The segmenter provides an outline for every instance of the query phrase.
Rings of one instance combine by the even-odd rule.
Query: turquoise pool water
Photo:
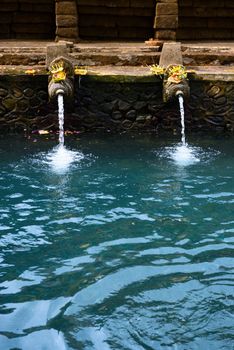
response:
[[[233,293],[234,191],[234,138],[197,136],[188,138],[187,159],[178,144],[176,138],[166,139],[151,135],[140,136],[82,135],[78,139],[66,139],[66,149],[55,148],[56,142],[43,136],[28,140],[19,138],[1,138],[0,143],[1,175],[0,182],[0,349],[47,350],[79,349],[94,350],[166,350],[209,350],[234,349]]]

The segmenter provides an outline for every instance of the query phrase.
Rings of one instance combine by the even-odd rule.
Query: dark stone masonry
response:
[[[74,104],[65,107],[65,128],[71,130],[87,131],[103,129],[112,131],[137,130],[166,131],[175,132],[180,130],[180,117],[177,101],[167,104],[163,103],[162,96],[162,82],[157,79],[151,82],[141,82],[129,83],[96,81],[91,77],[85,76],[79,81],[76,77]],[[56,104],[48,102],[47,90],[48,76],[43,75],[34,77],[22,76],[9,76],[1,77],[0,84],[0,132],[29,132],[40,129],[57,130],[57,108]],[[191,93],[190,99],[185,103],[186,119],[186,131],[208,130],[234,131],[234,82],[210,81],[190,81]]]
[[[234,39],[234,2],[230,0],[127,0],[22,0],[1,0],[0,13],[0,39],[47,39],[58,40],[63,39],[77,41],[81,39],[110,40],[144,40],[154,37],[160,40],[203,39]]]

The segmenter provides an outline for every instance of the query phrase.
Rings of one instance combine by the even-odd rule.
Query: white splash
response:
[[[200,161],[200,160],[196,155],[196,150],[192,148],[185,144],[183,144],[177,146],[170,151],[170,156],[171,158],[177,165],[182,166],[186,166],[194,164]]]
[[[64,101],[63,96],[62,94],[58,94],[58,112],[59,130],[59,144],[64,145]]]
[[[77,152],[70,150],[69,150],[62,145],[64,144],[60,144],[51,151],[47,156],[47,158],[46,162],[50,167],[52,171],[59,174],[63,174],[67,172],[71,166],[73,164],[78,162],[84,158],[84,156],[81,152]]]

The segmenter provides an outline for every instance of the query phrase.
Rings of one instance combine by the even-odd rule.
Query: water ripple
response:
[[[233,339],[233,290],[234,264],[233,259],[234,237],[233,204],[234,196],[233,139],[204,139],[187,144],[194,157],[201,161],[179,166],[171,157],[170,151],[175,150],[178,145],[165,138],[122,135],[117,137],[113,135],[99,138],[92,134],[80,137],[62,149],[54,148],[54,141],[47,140],[34,142],[28,141],[18,144],[9,139],[4,143],[0,141],[1,156],[0,193],[0,347],[5,350],[17,348],[28,350],[33,348],[103,350],[117,349],[166,350],[230,350]]]

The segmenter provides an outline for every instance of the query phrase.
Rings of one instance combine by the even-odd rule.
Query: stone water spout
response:
[[[58,95],[63,95],[65,100],[70,101],[73,99],[74,93],[74,71],[73,66],[69,59],[61,56],[54,59],[50,64],[48,68],[50,73],[49,77],[48,92],[50,100],[54,100],[57,99]]]
[[[190,89],[189,84],[187,78],[187,74],[185,68],[181,65],[176,66],[172,65],[171,65],[167,67],[167,68],[164,75],[163,88],[163,98],[164,102],[172,101],[173,100],[178,99],[178,96],[182,96],[186,101],[189,98],[190,94]]]
[[[182,98],[188,99],[190,92],[189,84],[188,83],[186,70],[183,64],[183,59],[181,49],[181,43],[177,42],[170,42],[168,43],[164,43],[162,50],[161,56],[160,57],[159,66],[164,69],[163,90],[163,97],[164,103],[178,98],[179,95],[184,97]]]

